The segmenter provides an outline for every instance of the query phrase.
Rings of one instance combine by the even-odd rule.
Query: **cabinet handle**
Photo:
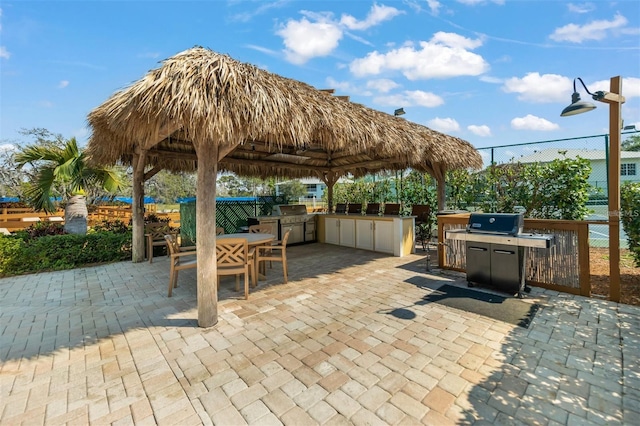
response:
[[[494,253],[503,254],[512,255],[516,253],[512,251],[502,250],[494,250]]]

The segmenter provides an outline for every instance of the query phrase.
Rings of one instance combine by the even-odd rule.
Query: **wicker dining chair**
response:
[[[259,265],[263,262],[269,261],[282,262],[283,267],[284,283],[288,283],[288,275],[287,262],[286,249],[287,243],[291,230],[287,230],[279,244],[270,246],[262,246],[258,247],[257,258],[257,264]]]
[[[164,246],[165,242],[164,235],[170,233],[171,231],[168,223],[162,222],[160,223],[150,223],[145,225],[144,228],[146,243],[146,251],[149,263],[153,263],[153,251],[154,247],[159,246]]]
[[[236,275],[236,291],[240,291],[239,284],[239,278],[240,274],[244,274],[244,298],[248,300],[249,290],[249,277],[251,276],[254,288],[257,284],[257,279],[255,257],[255,248],[249,249],[247,239],[243,238],[224,238],[216,241],[217,274],[218,276],[218,288],[220,281],[220,276]]]
[[[197,263],[195,246],[180,247],[175,234],[166,234],[164,237],[170,258],[170,273],[168,291],[168,297],[172,297],[172,290],[177,287],[178,272],[181,270],[195,268],[197,267]]]
[[[258,224],[249,226],[249,233],[265,233],[275,235],[274,232],[272,224],[268,224],[264,223],[266,224]]]
[[[268,224],[258,224],[249,226],[249,233],[265,233],[273,235],[276,237],[273,241],[265,245],[267,247],[280,244],[280,242],[277,238],[277,233],[274,230],[272,224]],[[259,272],[266,276],[266,270],[265,265],[259,265]],[[271,261],[269,265],[272,269],[272,265]]]

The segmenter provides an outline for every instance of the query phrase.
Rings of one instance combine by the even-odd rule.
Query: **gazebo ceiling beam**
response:
[[[230,157],[226,157],[220,161],[223,164],[227,163],[232,164],[240,164],[245,165],[249,163],[253,165],[267,166],[271,168],[283,168],[297,170],[309,170],[311,169],[321,171],[331,171],[331,168],[327,167],[301,164],[290,163],[278,161],[259,160],[247,159],[241,159]]]
[[[368,169],[369,168],[380,168],[381,165],[390,165],[401,162],[401,160],[397,158],[390,158],[388,159],[375,159],[358,163],[354,163],[331,167],[331,171],[346,171],[351,169],[362,168]]]

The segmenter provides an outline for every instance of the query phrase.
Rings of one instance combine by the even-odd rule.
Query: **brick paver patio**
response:
[[[195,271],[182,271],[173,298],[165,297],[169,266],[166,257],[155,258],[153,264],[125,262],[66,271],[0,279],[1,425],[74,424],[256,425],[516,424],[640,424],[640,308],[536,289],[524,300],[543,304],[528,329],[433,303],[417,303],[444,283],[465,286],[463,276],[426,271],[422,253],[400,258],[316,243],[289,248],[290,282],[283,286],[281,264],[275,264],[247,302],[233,291],[234,278],[224,279],[221,286],[218,325],[207,329],[197,327]],[[392,315],[399,310],[410,315]]]

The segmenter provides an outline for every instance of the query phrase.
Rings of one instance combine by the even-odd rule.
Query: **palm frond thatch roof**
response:
[[[280,76],[201,47],[194,47],[165,60],[159,68],[152,70],[141,79],[113,95],[89,114],[88,119],[92,132],[87,151],[94,164],[132,164],[134,151],[144,150],[147,165],[177,171],[194,171],[197,167],[197,147],[201,144],[217,144],[224,157],[219,160],[220,169],[247,176],[305,177],[325,173],[364,175],[375,171],[414,168],[427,171],[482,167],[481,157],[472,145],[463,140],[346,100],[301,82]]]

